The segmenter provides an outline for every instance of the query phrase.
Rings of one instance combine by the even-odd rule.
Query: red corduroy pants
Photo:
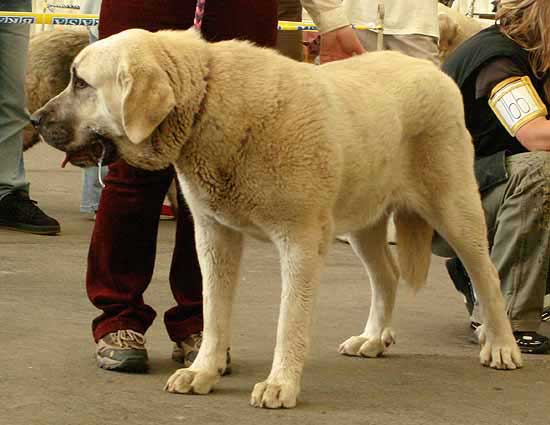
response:
[[[165,195],[174,176],[173,169],[151,172],[137,169],[120,160],[109,167],[97,214],[89,252],[86,285],[89,299],[103,313],[92,322],[93,334],[96,341],[108,333],[128,328],[145,334],[157,314],[143,299],[143,294],[150,282],[154,268],[160,211]],[[184,202],[180,202],[177,220],[176,240],[170,271],[170,286],[177,304],[165,313],[164,320],[170,338],[174,341],[181,341],[187,336],[202,330],[202,279],[196,253],[192,218]],[[274,46],[276,41],[277,0],[207,0],[202,27],[203,36],[210,41],[236,38],[249,40],[263,46]],[[130,28],[139,28],[155,31],[163,29],[186,29],[192,26],[196,0],[103,0],[99,26],[100,39]]]

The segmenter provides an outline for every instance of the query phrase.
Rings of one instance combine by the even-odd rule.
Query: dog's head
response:
[[[142,30],[128,30],[88,46],[75,59],[71,67],[71,79],[66,89],[33,114],[31,120],[47,143],[67,154],[67,160],[78,166],[97,165],[99,159],[103,157],[103,164],[111,163],[121,156],[130,162],[149,161],[144,168],[162,168],[168,165],[165,159],[155,158],[155,146],[145,142],[151,139],[152,134],[174,109],[176,105],[173,83],[163,62],[155,34]]]
[[[459,30],[458,25],[448,14],[441,13],[438,15],[439,25],[439,57],[441,62],[443,63],[457,47],[457,43],[458,31]]]
[[[457,48],[466,40],[484,28],[492,24],[490,21],[475,19],[464,15],[455,10],[440,4],[438,6],[439,30],[439,59],[443,64]]]

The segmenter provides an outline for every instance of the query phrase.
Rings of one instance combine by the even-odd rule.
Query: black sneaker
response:
[[[60,232],[60,225],[56,220],[46,215],[36,204],[37,203],[29,198],[27,193],[21,191],[18,191],[7,194],[0,202],[0,228],[2,227],[25,232],[44,235],[54,235]]]
[[[476,300],[471,280],[459,259],[457,257],[447,260],[445,264],[450,277],[456,289],[464,295],[466,307],[471,316]]]
[[[525,332],[517,331],[513,333],[519,348],[522,353],[533,354],[550,354],[550,341],[548,337],[542,335],[535,332]]]
[[[521,352],[527,354],[550,354],[550,338],[533,331],[514,331],[513,334],[517,344]],[[470,322],[470,332],[469,341],[475,344],[479,343],[477,330],[481,325],[475,322]]]

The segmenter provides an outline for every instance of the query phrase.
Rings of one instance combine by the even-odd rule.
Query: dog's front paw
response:
[[[174,372],[165,385],[164,390],[173,393],[208,394],[219,380],[220,376],[218,373],[210,373],[202,371],[194,370],[190,368],[182,368]]]
[[[502,370],[513,370],[522,367],[522,355],[512,334],[498,337],[490,337],[483,325],[482,326],[477,329],[476,333],[481,346],[480,361],[484,366]]]
[[[390,328],[385,328],[380,334],[379,336],[374,336],[370,337],[365,335],[353,336],[348,339],[339,346],[339,353],[350,356],[373,357],[380,357],[390,345],[395,343],[395,332]]]
[[[255,407],[275,409],[278,408],[292,408],[296,406],[297,398],[300,391],[300,387],[298,383],[284,382],[275,382],[269,379],[255,385],[251,397],[250,404]]]

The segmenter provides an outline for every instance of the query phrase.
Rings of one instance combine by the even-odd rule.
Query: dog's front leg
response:
[[[239,267],[242,251],[242,235],[209,219],[197,217],[195,221],[196,244],[203,280],[204,326],[202,343],[196,359],[189,368],[178,369],[169,379],[164,390],[175,393],[187,393],[206,394],[210,392],[226,368],[226,352],[229,346],[231,328],[230,324],[234,294],[238,281]]]
[[[326,225],[320,228],[306,230],[302,229],[296,234],[288,234],[286,238],[281,238],[277,243],[281,259],[282,283],[282,292],[277,333],[277,340],[271,372],[266,380],[255,385],[251,398],[251,405],[256,407],[279,408],[288,408],[295,407],[300,388],[301,377],[309,343],[310,334],[311,314],[319,281],[321,268],[331,234]]]

